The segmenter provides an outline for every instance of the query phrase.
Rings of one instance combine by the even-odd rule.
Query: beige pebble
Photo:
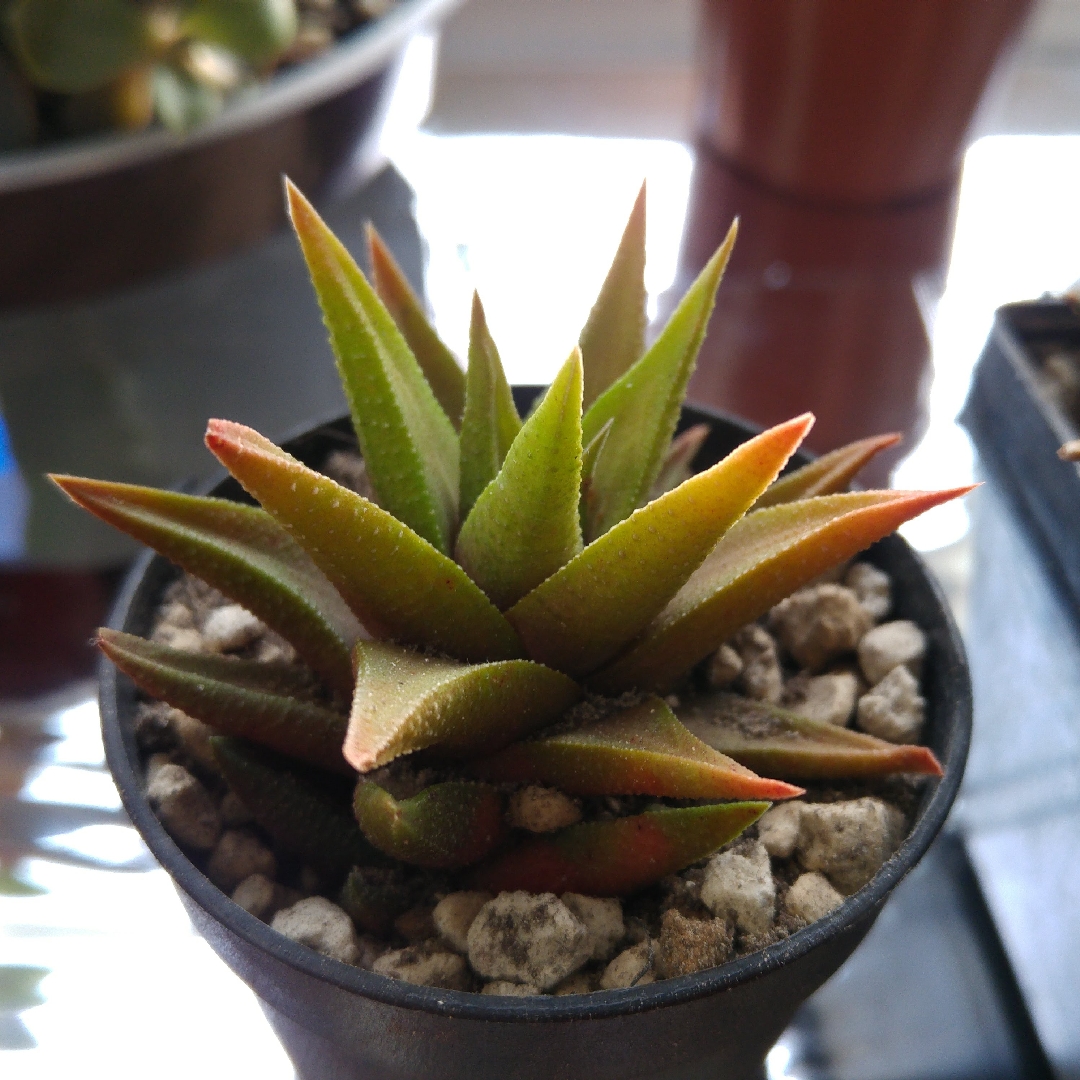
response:
[[[617,898],[598,898],[572,893],[565,893],[561,897],[562,902],[586,927],[591,945],[590,960],[605,961],[610,958],[625,934],[622,905]]]
[[[732,928],[726,918],[694,918],[685,916],[674,908],[663,913],[659,938],[655,945],[656,972],[663,979],[692,973],[722,964],[731,957],[733,942]]]
[[[324,897],[309,897],[277,913],[273,919],[272,928],[285,936],[322,954],[349,964],[355,964],[359,957],[359,950],[354,926],[346,912]]]
[[[745,693],[750,698],[776,704],[780,701],[783,689],[783,677],[775,641],[770,633],[758,624],[751,624],[742,628],[735,636],[732,643],[742,662],[740,682]]]
[[[715,652],[709,662],[706,674],[707,683],[714,689],[725,689],[733,685],[742,673],[743,669],[743,662],[738,652],[730,644],[723,644]]]
[[[859,699],[856,725],[869,734],[896,744],[915,743],[920,739],[925,720],[926,703],[920,693],[918,680],[905,666],[901,665],[894,668],[867,693]]]
[[[897,666],[904,665],[918,679],[926,650],[926,637],[920,628],[911,620],[895,620],[873,628],[863,636],[858,645],[858,659],[863,672],[872,688]]]
[[[607,965],[600,979],[600,989],[615,989],[649,984],[655,981],[655,975],[652,970],[654,960],[652,945],[647,939],[625,950],[618,955]],[[585,992],[583,991],[566,991],[570,992]]]
[[[852,590],[844,586],[832,584],[823,584],[798,591],[774,607],[768,621],[787,651],[801,666],[812,672],[818,671],[834,660],[853,651],[872,625],[872,620]]]
[[[472,981],[465,959],[456,953],[445,951],[437,941],[429,941],[386,953],[373,962],[371,970],[378,974],[413,984],[432,986],[446,989],[469,990]]]
[[[575,824],[581,820],[581,807],[578,801],[553,788],[529,785],[514,792],[509,801],[508,819],[511,826],[537,833],[549,832]]]
[[[256,837],[247,831],[234,829],[225,831],[216,845],[208,862],[206,872],[208,877],[225,892],[230,893],[246,878],[253,874],[261,874],[273,880],[277,875],[277,861],[272,851]]]
[[[266,626],[254,615],[238,604],[228,604],[211,612],[204,622],[202,629],[204,647],[210,652],[230,652],[244,647],[266,632]]]
[[[831,803],[806,803],[802,811],[797,853],[804,869],[823,872],[841,893],[849,895],[867,883],[902,841],[905,828],[905,817],[896,807],[877,798],[862,798]]]
[[[872,564],[865,562],[857,562],[852,564],[842,582],[855,593],[860,603],[876,624],[888,615],[892,605],[891,588],[891,580],[888,574]]]
[[[821,873],[809,872],[799,876],[786,895],[784,902],[784,910],[809,924],[821,918],[842,904],[843,897]]]
[[[770,856],[777,858],[786,858],[792,855],[795,850],[798,840],[803,802],[796,799],[776,804],[758,820],[757,825],[759,840]]]
[[[763,844],[759,842],[754,844],[744,853],[733,851],[722,852],[712,857],[706,867],[700,893],[702,902],[717,916],[728,916],[734,919],[737,929],[745,935],[763,935],[771,929],[775,915],[775,887],[769,854]]]
[[[464,954],[468,951],[467,937],[469,929],[482,907],[494,898],[491,893],[479,891],[458,891],[447,895],[435,906],[432,916],[436,932],[443,942],[456,952]]]
[[[204,852],[215,847],[221,834],[221,822],[219,813],[209,793],[200,781],[180,765],[167,763],[159,766],[150,778],[147,790],[147,797],[165,828],[180,846]]]
[[[812,677],[797,677],[789,681],[785,695],[785,707],[798,715],[817,722],[843,726],[847,726],[855,710],[860,682],[853,672],[843,671]]]
[[[529,984],[516,983],[505,981],[495,981],[485,984],[480,993],[491,996],[537,996],[543,993],[540,989]]]

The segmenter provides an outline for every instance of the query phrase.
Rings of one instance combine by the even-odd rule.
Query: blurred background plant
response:
[[[0,151],[108,130],[140,130],[155,122],[180,133],[215,117],[231,97],[250,92],[278,69],[308,60],[329,48],[338,37],[388,11],[394,0],[0,0]]]

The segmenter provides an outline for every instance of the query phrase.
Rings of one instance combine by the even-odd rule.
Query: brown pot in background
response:
[[[915,288],[931,298],[943,281],[951,240],[960,165],[974,114],[997,61],[1017,35],[1032,0],[704,0],[699,55],[702,88],[698,118],[698,153],[674,297],[680,295],[723,236],[733,216],[741,219],[740,238],[719,297],[714,323],[689,390],[692,398],[769,424],[809,408],[819,417],[809,443],[819,452],[880,430],[902,430],[910,447],[924,424],[920,393],[927,371],[930,347]],[[890,463],[885,460],[872,480],[883,481]]]

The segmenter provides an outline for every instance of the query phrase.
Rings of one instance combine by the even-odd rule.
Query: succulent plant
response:
[[[712,853],[754,821],[773,801],[801,794],[800,777],[880,775],[892,771],[941,773],[929,749],[903,747],[778,712],[770,734],[755,738],[753,724],[721,752],[690,732],[661,696],[739,630],[807,581],[959,492],[844,491],[857,470],[895,437],[862,440],[776,479],[813,423],[806,414],[753,437],[710,468],[691,475],[691,461],[708,429],[677,432],[681,403],[737,231],[734,227],[653,343],[645,348],[644,189],[635,206],[607,278],[576,347],[528,416],[519,415],[479,300],[474,298],[467,372],[439,339],[382,241],[369,229],[372,283],[295,187],[288,186],[290,212],[329,331],[372,497],[343,487],[241,424],[211,419],[205,443],[259,506],[102,481],[53,477],[72,499],[250,610],[294,646],[302,664],[269,663],[191,653],[112,630],[100,630],[99,646],[140,688],[214,727],[216,764],[233,791],[281,845],[343,877],[356,864],[342,900],[362,925],[385,924],[385,904],[408,893],[394,866],[460,872],[477,887],[617,895],[637,890]],[[508,831],[504,803],[509,784],[542,784],[574,797],[635,796],[637,812],[575,824],[541,837]],[[404,761],[416,765],[408,791],[394,775]]]

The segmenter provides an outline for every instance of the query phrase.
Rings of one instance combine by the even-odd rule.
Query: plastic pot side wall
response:
[[[923,683],[928,701],[927,742],[945,766],[945,778],[925,786],[913,831],[873,880],[826,918],[757,953],[707,971],[641,987],[568,997],[499,998],[404,984],[327,959],[283,937],[233,903],[192,865],[162,828],[149,806],[131,722],[138,698],[133,685],[106,662],[101,666],[101,708],[106,754],[128,813],[154,854],[171,875],[196,926],[226,963],[253,987],[303,1077],[321,1080],[404,1080],[411,1077],[618,1080],[761,1077],[763,1058],[801,1002],[839,967],[865,935],[890,891],[920,858],[940,828],[957,791],[966,756],[971,724],[970,687],[962,644],[942,596],[921,561],[901,539],[892,536],[874,547],[870,557],[893,575],[896,617],[914,619],[927,633],[931,644]],[[166,561],[148,553],[138,560],[118,600],[109,625],[145,634],[163,586],[176,575]],[[708,421],[714,428],[699,457],[701,465],[712,463],[755,432],[750,426],[713,412],[684,407],[682,425]],[[347,438],[348,421],[339,421],[287,444],[301,460],[317,461]],[[236,497],[236,483],[225,480],[216,493]],[[536,388],[518,388],[519,405],[527,404]]]

